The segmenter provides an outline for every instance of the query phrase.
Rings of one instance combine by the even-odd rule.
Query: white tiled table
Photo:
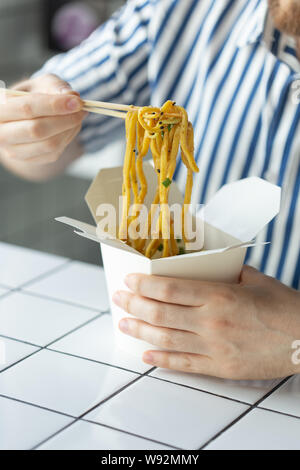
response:
[[[103,270],[97,267],[0,243],[0,449],[82,449],[109,450],[140,449],[144,450],[189,449],[300,449],[300,376],[287,381],[251,382],[235,382],[150,368],[139,360],[115,348]]]

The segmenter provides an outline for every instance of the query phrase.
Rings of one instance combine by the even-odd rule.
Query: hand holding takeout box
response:
[[[125,276],[130,273],[140,273],[197,280],[234,283],[238,281],[245,258],[247,247],[252,246],[254,237],[278,214],[280,207],[281,189],[276,186],[256,177],[252,177],[223,186],[197,216],[203,221],[204,239],[203,250],[180,256],[150,260],[141,254],[108,233],[100,233],[96,227],[65,217],[56,219],[77,229],[76,234],[101,244],[105,273],[110,299],[115,291],[127,289],[124,283]],[[115,207],[117,216],[119,216],[119,199],[122,189],[122,167],[101,170],[93,182],[86,196],[86,200],[96,223],[100,221],[101,217],[97,216],[97,208],[102,204],[111,204]],[[135,355],[140,355],[149,348],[147,344],[125,335],[118,329],[118,324],[121,319],[129,315],[111,302],[111,307],[117,346]],[[156,186],[156,176],[152,167],[146,164],[145,169],[149,186],[149,193],[145,205],[151,204],[152,196]],[[170,194],[170,203],[178,202],[182,204],[182,195],[173,183]]]

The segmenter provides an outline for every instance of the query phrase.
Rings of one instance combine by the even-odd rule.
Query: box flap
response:
[[[215,227],[241,241],[246,242],[255,238],[260,231],[280,212],[281,188],[257,177],[251,177],[223,186],[202,210],[198,214],[207,223]]]
[[[116,209],[118,222],[122,207],[120,204],[120,198],[122,195],[123,173],[123,167],[115,167],[117,168],[104,169],[100,170],[98,174],[92,183],[87,193],[85,199],[97,225],[102,218],[102,215],[97,215],[97,210],[100,204],[111,204]],[[153,167],[150,163],[144,163],[144,170],[148,185],[148,190],[145,204],[149,210],[154,198],[157,187],[157,175]],[[176,203],[183,204],[183,197],[176,184],[172,184],[170,188],[169,199],[170,205]]]
[[[66,217],[59,217],[54,220],[63,223],[71,227],[80,230],[78,231],[73,231],[78,235],[88,239],[97,243],[103,243],[103,244],[129,252],[132,254],[143,257],[143,255],[128,245],[124,242],[115,239],[111,237],[107,234],[99,231],[91,225],[81,222],[77,220]],[[101,232],[102,236],[98,236]]]

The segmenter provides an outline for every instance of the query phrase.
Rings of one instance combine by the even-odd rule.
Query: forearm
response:
[[[0,155],[0,163],[12,173],[21,178],[35,182],[42,182],[50,179],[63,173],[69,165],[83,154],[83,150],[77,138],[66,149],[60,158],[55,162],[50,164],[44,165],[26,162],[26,161],[13,160]]]
[[[293,319],[291,323],[291,328],[293,328],[294,334],[293,333],[294,338],[291,347],[291,352],[292,360],[291,358],[292,365],[292,369],[291,374],[300,374],[300,291],[293,291],[295,295],[295,313]]]

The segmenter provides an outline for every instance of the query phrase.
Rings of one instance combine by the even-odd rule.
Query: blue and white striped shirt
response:
[[[107,22],[96,30],[87,41],[71,51],[53,58],[42,68],[43,73],[54,72],[68,82],[85,98],[141,105],[160,105],[170,98],[186,108],[195,129],[195,150],[200,172],[195,178],[194,202],[205,203],[224,183],[255,175],[282,186],[283,195],[280,215],[258,236],[258,241],[272,241],[270,245],[256,247],[249,251],[247,263],[299,290],[300,286],[300,132],[299,124],[300,106],[295,97],[300,64],[297,58],[295,42],[274,28],[265,0],[129,0],[127,4]],[[81,133],[81,139],[87,151],[94,152],[106,144],[123,125],[119,120],[89,114]],[[183,188],[185,171],[179,161],[176,172],[176,180]]]

